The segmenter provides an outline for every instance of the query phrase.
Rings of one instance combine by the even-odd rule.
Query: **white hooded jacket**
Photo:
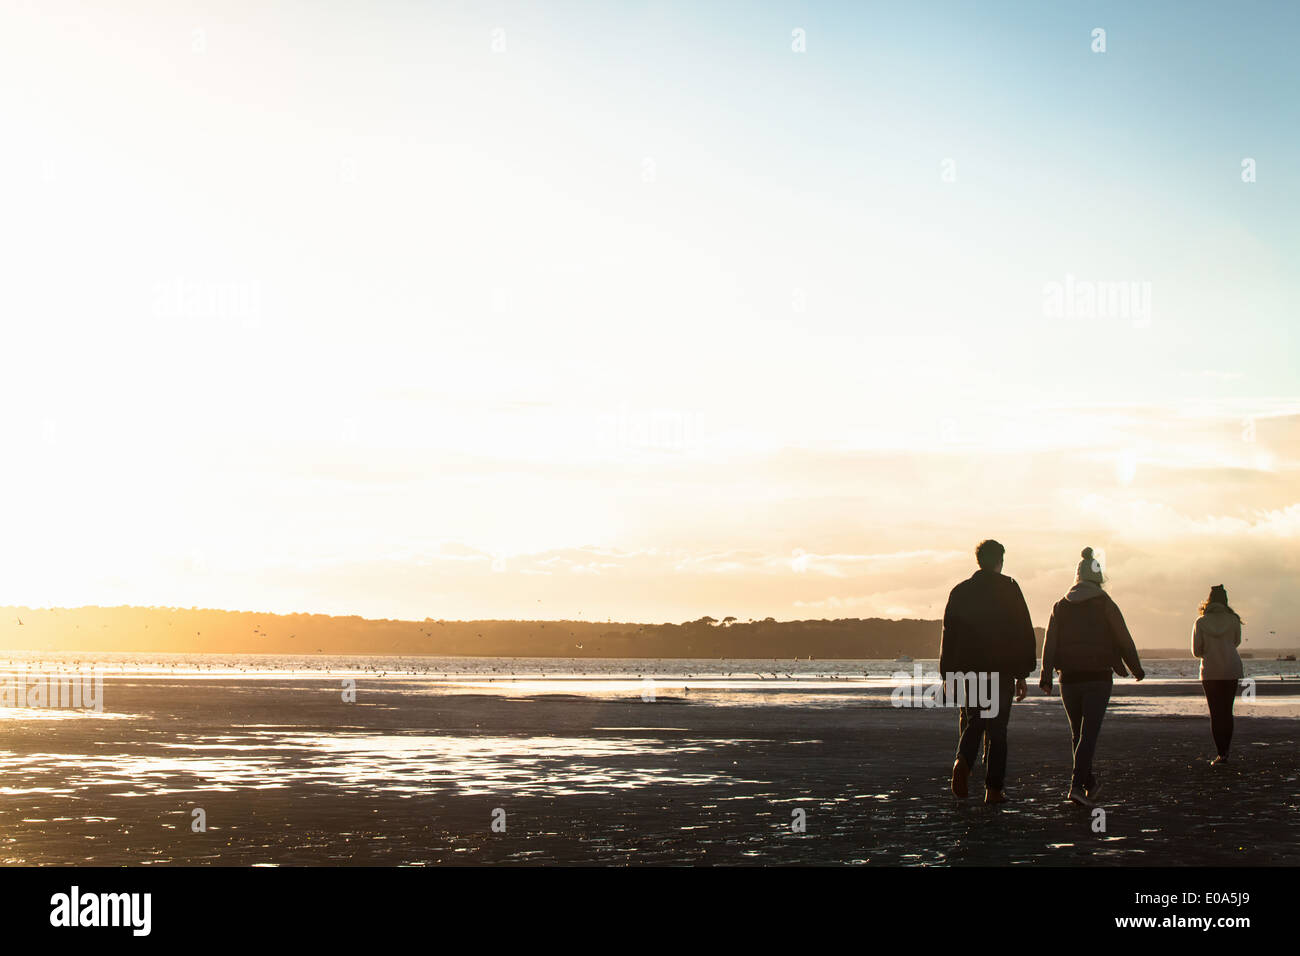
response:
[[[1243,677],[1243,667],[1237,648],[1242,643],[1240,618],[1224,605],[1216,602],[1208,604],[1203,615],[1196,620],[1192,636],[1192,651],[1194,656],[1201,659],[1200,678],[1207,680],[1224,680],[1239,679]]]

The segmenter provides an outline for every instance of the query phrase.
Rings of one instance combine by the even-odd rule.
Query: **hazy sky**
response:
[[[127,2],[111,5],[5,0],[0,28],[0,228],[5,521],[0,539],[0,601],[27,604],[168,604],[412,617],[574,617],[674,621],[697,617],[939,616],[949,587],[972,569],[975,542],[997,536],[1042,625],[1086,544],[1105,552],[1113,592],[1142,644],[1182,643],[1208,585],[1225,582],[1256,643],[1299,640],[1300,372],[1296,365],[1300,194],[1300,6],[1282,3],[749,3]]]

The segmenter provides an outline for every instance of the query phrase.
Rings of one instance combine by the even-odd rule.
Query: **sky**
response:
[[[1,31],[0,304],[8,362],[1,378],[0,602],[36,606],[135,604],[439,618],[939,617],[949,588],[972,571],[975,543],[997,537],[1040,625],[1069,585],[1082,547],[1096,548],[1140,646],[1183,644],[1208,585],[1224,582],[1256,646],[1299,644],[1300,415],[1296,319],[1300,150],[1296,6],[1279,3],[750,3],[126,2],[113,5],[4,0]]]

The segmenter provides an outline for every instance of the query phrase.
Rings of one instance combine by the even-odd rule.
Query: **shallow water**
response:
[[[12,652],[0,662],[0,687],[13,678],[101,674],[107,681],[165,679],[262,681],[290,677],[323,680],[383,681],[385,691],[417,695],[476,694],[527,699],[571,695],[584,698],[627,699],[714,706],[895,707],[894,690],[905,686],[921,690],[932,680],[937,661],[721,659],[626,659],[403,657],[351,655],[260,655]],[[1199,662],[1190,658],[1148,660],[1146,680],[1139,684],[1128,677],[1116,680],[1112,706],[1150,715],[1201,714],[1205,705],[1198,675]],[[1245,660],[1246,674],[1256,681],[1256,697],[1238,699],[1238,714],[1257,707],[1260,715],[1300,717],[1300,662]],[[0,719],[53,719],[91,712],[0,706]],[[1029,703],[1050,703],[1031,681]],[[114,716],[109,705],[97,717]]]
[[[913,675],[918,663],[927,674],[938,664],[933,658],[910,661],[889,660],[559,658],[446,657],[363,655],[185,654],[145,654],[130,652],[8,652],[0,660],[0,675],[19,669],[30,671],[98,670],[105,673],[205,677],[245,677],[323,674],[363,676],[414,676],[496,680],[506,679],[593,680],[639,680],[644,678],[693,680],[775,681],[841,680],[871,677],[886,680],[897,674]],[[1197,678],[1199,662],[1191,657],[1144,661],[1149,680]],[[1300,662],[1251,659],[1244,661],[1247,676],[1300,678]]]

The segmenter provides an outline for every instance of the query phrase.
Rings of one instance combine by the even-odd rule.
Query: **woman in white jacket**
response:
[[[1223,585],[1212,586],[1208,597],[1200,607],[1201,615],[1195,622],[1192,635],[1193,655],[1201,660],[1200,675],[1210,714],[1212,733],[1218,754],[1211,765],[1227,762],[1233,730],[1233,705],[1243,671],[1243,666],[1237,649],[1241,642],[1242,619],[1229,606],[1226,590]]]

